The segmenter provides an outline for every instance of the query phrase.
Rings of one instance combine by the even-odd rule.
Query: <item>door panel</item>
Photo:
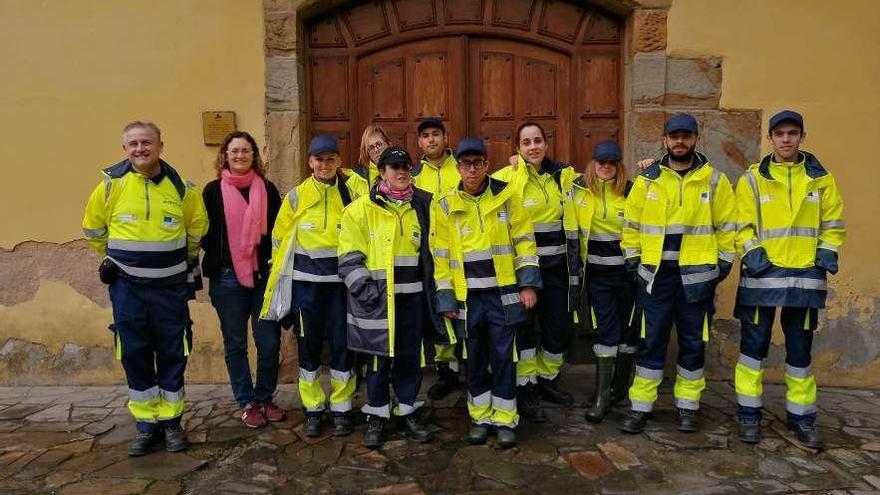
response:
[[[387,131],[394,143],[405,146],[415,158],[419,155],[416,131],[419,122],[426,117],[437,117],[443,120],[453,145],[466,131],[465,97],[464,93],[465,83],[461,75],[464,62],[464,37],[450,37],[413,42],[390,48],[362,57],[358,62],[358,130],[372,123],[379,124]]]
[[[469,82],[471,100],[468,105],[469,133],[485,138],[489,151],[489,157],[493,170],[507,164],[508,158],[515,149],[515,131],[520,122],[530,120],[538,122],[546,131],[549,145],[548,155],[558,160],[569,161],[572,156],[570,130],[570,56],[549,49],[518,41],[490,39],[470,39],[469,44]]]

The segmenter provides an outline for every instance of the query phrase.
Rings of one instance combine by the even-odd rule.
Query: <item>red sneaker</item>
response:
[[[242,409],[241,418],[245,425],[251,428],[259,428],[264,426],[267,424],[266,419],[262,412],[260,407],[254,402],[249,403]]]
[[[266,420],[270,422],[279,422],[284,420],[286,416],[285,411],[272,401],[270,401],[260,405],[260,409],[262,413]]]

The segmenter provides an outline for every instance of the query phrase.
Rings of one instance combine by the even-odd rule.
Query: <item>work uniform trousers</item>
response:
[[[185,282],[168,285],[155,285],[140,283],[120,276],[108,287],[113,310],[114,322],[111,326],[116,338],[116,355],[121,361],[125,372],[129,390],[128,408],[137,422],[138,431],[153,432],[159,427],[178,427],[184,410],[184,373],[192,343],[191,323],[187,301],[189,290]]]
[[[245,407],[249,402],[265,403],[271,401],[276,390],[279,367],[280,337],[280,326],[277,322],[259,319],[267,278],[255,276],[253,289],[240,284],[233,270],[225,269],[209,280],[209,292],[211,302],[218,314],[224,345],[224,356],[234,396],[240,407]],[[256,367],[256,386],[252,378],[248,358],[248,323],[250,319],[257,356]]]
[[[813,308],[782,307],[781,312],[781,324],[785,339],[786,363],[784,378],[787,387],[786,408],[789,424],[801,423],[814,424],[816,416],[816,382],[811,370],[811,351],[814,332],[817,326],[818,310]],[[738,414],[741,418],[761,418],[763,362],[768,353],[776,311],[776,307],[737,306],[735,315],[741,320],[741,353],[735,371],[735,385],[739,407]]]
[[[638,306],[642,309],[643,317],[641,324],[643,343],[637,360],[636,375],[629,392],[633,411],[651,412],[657,397],[657,390],[662,380],[667,348],[674,322],[678,339],[677,375],[674,390],[677,408],[698,410],[702,392],[705,388],[704,368],[705,344],[708,339],[709,327],[714,311],[713,296],[697,302],[686,302],[679,266],[664,263],[660,267],[654,282],[651,295],[647,293],[645,287],[640,286],[638,292]]]
[[[527,320],[522,324],[517,326],[517,347],[519,354],[519,360],[517,364],[517,385],[522,386],[528,383],[537,383],[537,377],[551,380],[557,377],[564,361],[564,356],[574,335],[573,312],[568,309],[568,274],[565,265],[548,269],[540,269],[545,288],[538,291],[537,304],[529,313]]]
[[[592,349],[597,357],[615,357],[618,353],[627,354],[634,354],[638,352],[639,336],[638,330],[641,315],[637,313],[635,305],[636,285],[629,274],[618,274],[587,275],[592,324],[598,335]]]
[[[367,403],[361,410],[366,414],[389,418],[392,413],[396,416],[405,416],[410,414],[423,404],[416,401],[422,382],[424,358],[423,349],[423,334],[426,321],[424,293],[395,295],[395,314],[394,357],[375,355],[369,357],[366,381],[367,389]],[[392,387],[398,401],[392,412],[390,391]]]
[[[325,407],[326,397],[319,380],[321,372],[321,357],[325,340],[330,346],[330,409],[332,414],[348,414],[352,408],[352,398],[355,392],[356,378],[353,368],[353,353],[347,349],[346,288],[342,282],[321,282],[293,281],[293,301],[299,312],[298,330],[297,334],[299,363],[299,376],[298,387],[306,415],[322,416]]]
[[[499,290],[490,290],[469,291],[466,302],[467,314],[466,318],[467,328],[466,345],[468,358],[467,362],[468,410],[473,423],[514,428],[518,423],[518,416],[516,406],[516,375],[514,343],[516,328],[507,324]]]

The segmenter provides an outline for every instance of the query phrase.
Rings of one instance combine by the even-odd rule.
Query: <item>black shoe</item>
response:
[[[543,423],[547,421],[547,417],[538,399],[534,384],[529,383],[528,385],[518,387],[517,396],[517,408],[519,413],[527,422],[534,423]]]
[[[515,432],[512,428],[506,427],[498,427],[497,431],[497,435],[496,439],[499,446],[505,449],[511,448],[516,446],[516,436]]]
[[[615,357],[597,357],[596,374],[596,394],[592,406],[585,412],[585,420],[592,422],[597,423],[603,420],[611,404],[611,392],[612,378],[615,366]]]
[[[146,455],[155,450],[156,450],[162,439],[161,435],[155,432],[137,432],[135,438],[131,440],[128,446],[128,455],[133,457]]]
[[[431,431],[419,422],[415,414],[409,414],[400,418],[404,432],[412,439],[420,443],[427,443],[433,439],[433,435]]]
[[[618,429],[627,433],[641,433],[645,428],[649,413],[638,411],[629,411],[624,417],[618,425]]]
[[[627,398],[629,389],[632,384],[637,356],[635,353],[619,353],[616,359],[614,372],[612,382],[610,398],[610,403],[612,406],[619,403]]]
[[[697,432],[699,429],[699,422],[697,410],[678,408],[678,424],[677,429],[680,431],[690,433]]]
[[[574,399],[571,394],[558,388],[557,385],[558,378],[556,379],[550,380],[539,378],[537,388],[539,398],[555,404],[561,405],[566,407],[570,407],[574,405]]]
[[[305,417],[305,421],[303,429],[305,436],[310,437],[320,437],[321,435],[322,416],[318,415],[308,415]]]
[[[384,443],[383,433],[385,422],[384,418],[377,416],[369,416],[367,429],[364,435],[364,446],[371,449],[380,449]]]
[[[480,445],[485,444],[488,438],[489,432],[489,427],[485,425],[472,423],[467,438],[469,443],[473,445]]]
[[[438,366],[438,380],[429,389],[427,393],[428,398],[432,400],[441,400],[457,389],[459,388],[458,373],[452,370],[447,366]]]
[[[166,427],[164,431],[165,435],[165,443],[166,451],[171,452],[180,452],[189,448],[189,443],[185,432],[182,427],[178,426]]]
[[[738,418],[738,426],[739,424],[738,436],[741,441],[745,443],[754,444],[760,443],[762,436],[762,429],[760,419],[758,418],[748,417],[750,418]]]
[[[342,437],[351,435],[353,431],[353,423],[350,414],[338,414],[333,416],[333,426],[334,424],[333,436]]]
[[[799,442],[800,442],[806,446],[815,449],[821,449],[825,446],[820,433],[814,425],[806,423],[789,424],[789,430],[794,431]]]

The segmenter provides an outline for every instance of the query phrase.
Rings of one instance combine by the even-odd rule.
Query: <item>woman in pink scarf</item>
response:
[[[225,359],[234,396],[242,409],[241,418],[248,427],[262,427],[269,421],[282,421],[286,415],[273,401],[278,375],[280,343],[280,327],[278,323],[258,319],[268,274],[271,255],[270,235],[280,204],[280,196],[275,186],[264,177],[264,169],[255,140],[247,132],[233,132],[226,137],[216,160],[218,179],[207,184],[203,193],[210,223],[209,230],[202,243],[204,254],[202,265],[203,274],[210,279],[209,294],[219,317],[224,341]],[[251,319],[257,356],[256,385],[252,380],[247,353],[247,322]]]

